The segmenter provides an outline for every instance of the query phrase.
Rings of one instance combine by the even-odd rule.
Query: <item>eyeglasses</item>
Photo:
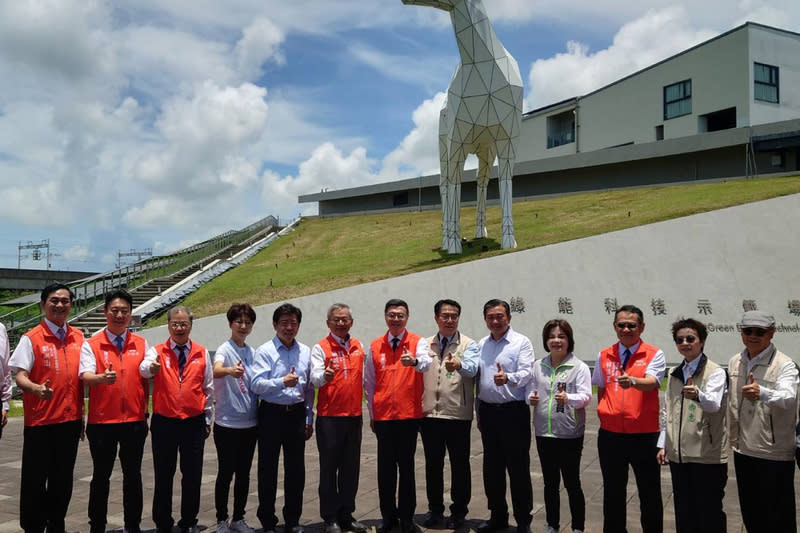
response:
[[[692,335],[689,335],[684,337],[680,336],[675,337],[675,343],[679,345],[683,344],[685,342],[691,344],[693,344],[697,339],[698,338]]]
[[[638,323],[628,322],[619,322],[614,325],[619,329],[622,330],[628,329],[629,330],[633,330],[637,329],[639,325]]]
[[[746,328],[742,328],[741,331],[744,335],[750,336],[754,335],[755,336],[762,337],[768,333],[766,329],[754,327],[748,327]]]
[[[186,329],[190,327],[191,323],[187,322],[172,322],[168,324],[170,328],[175,330],[180,329]]]

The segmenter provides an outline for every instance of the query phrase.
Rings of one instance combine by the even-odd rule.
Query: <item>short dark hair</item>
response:
[[[436,316],[438,316],[442,306],[446,305],[451,306],[457,308],[459,316],[461,313],[461,305],[457,301],[450,299],[440,299],[434,306],[434,311]]]
[[[484,304],[483,309],[483,317],[486,318],[487,310],[493,307],[502,305],[506,312],[507,317],[510,318],[511,311],[510,310],[510,305],[506,301],[498,299],[491,299]]]
[[[239,318],[244,317],[248,318],[251,322],[255,323],[256,319],[256,313],[250,304],[244,303],[235,303],[231,305],[226,314],[229,324],[229,325]]]
[[[404,300],[400,299],[390,299],[385,303],[384,313],[386,313],[390,307],[402,307],[406,309],[406,314],[410,315],[409,306]]]
[[[551,330],[557,327],[561,329],[568,338],[568,353],[572,353],[574,350],[574,340],[572,327],[567,320],[561,319],[551,319],[544,325],[542,333],[542,338],[545,351],[549,353],[550,351],[547,343]]]
[[[641,309],[634,305],[624,305],[617,308],[614,317],[615,323],[619,313],[622,312],[636,314],[638,318],[640,324],[644,324],[644,315]]]
[[[671,325],[671,329],[673,340],[675,340],[677,333],[680,329],[687,328],[694,329],[697,333],[700,341],[705,342],[708,335],[707,327],[701,322],[692,318],[685,318],[681,317]]]
[[[74,301],[75,296],[71,288],[64,284],[59,282],[55,282],[48,285],[42,289],[41,294],[41,302],[45,303],[51,294],[59,290],[65,289],[69,292],[70,302]]]
[[[123,289],[116,289],[106,293],[105,298],[104,309],[107,309],[111,302],[116,299],[121,299],[127,302],[132,310],[133,306],[133,299],[129,292]]]
[[[284,303],[277,307],[273,313],[273,323],[277,323],[281,316],[288,315],[292,315],[296,317],[299,325],[302,320],[302,311],[297,307],[289,303]]]

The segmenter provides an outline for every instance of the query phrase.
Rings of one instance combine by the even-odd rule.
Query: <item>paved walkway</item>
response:
[[[0,441],[0,533],[19,532],[18,515],[23,418],[12,418],[9,422]],[[582,481],[587,503],[587,532],[598,533],[602,531],[602,483],[596,448],[597,419],[593,405],[588,412],[588,425],[582,465]],[[362,465],[356,517],[370,525],[376,525],[380,518],[378,503],[376,469],[376,440],[365,424],[362,452]],[[74,490],[67,518],[67,530],[87,532],[87,501],[92,470],[88,444],[84,442],[80,447],[76,465]],[[301,523],[313,530],[321,530],[318,506],[317,484],[319,472],[315,439],[311,438],[306,447],[306,483],[304,507]],[[473,529],[488,515],[481,474],[482,448],[478,431],[473,425],[472,440],[472,486],[473,492],[468,525]],[[211,532],[215,524],[213,494],[216,469],[216,457],[213,440],[209,439],[206,444],[199,526]],[[533,533],[543,532],[546,528],[541,477],[535,444],[530,450],[534,491],[534,516],[532,526]],[[731,464],[725,502],[730,532],[742,532],[733,468]],[[112,480],[112,492],[109,504],[109,528],[122,528],[121,473],[117,464]],[[145,490],[145,506],[143,528],[153,528],[150,510],[153,482],[151,447],[149,440],[145,447],[143,474]],[[416,459],[417,499],[417,522],[421,523],[427,509],[424,485],[424,470],[422,446],[419,440]],[[669,473],[666,467],[662,472],[662,487],[665,509],[665,532],[675,532]],[[631,473],[628,495],[630,501],[628,523],[630,533],[640,532],[638,502]],[[253,527],[258,524],[255,514],[257,502],[254,464],[251,477],[251,491],[247,509],[247,519]],[[567,498],[562,488],[562,531],[569,531]],[[175,482],[176,492],[174,503],[176,515],[179,508],[179,477]],[[279,488],[277,508],[282,506],[282,492]],[[796,489],[800,495],[800,476],[796,476]],[[446,489],[449,488],[449,473],[445,473]]]

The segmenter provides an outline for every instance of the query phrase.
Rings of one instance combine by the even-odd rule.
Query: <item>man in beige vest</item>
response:
[[[744,313],[739,327],[745,349],[729,361],[730,388],[728,416],[742,519],[748,533],[796,533],[794,478],[795,429],[798,415],[797,395],[798,389],[798,368],[791,358],[777,350],[771,341],[775,332],[775,319],[760,311],[749,311]]]
[[[667,388],[661,410],[661,432],[659,439],[657,456],[660,464],[669,465],[672,481],[676,528],[677,533],[726,533],[726,519],[723,503],[728,470],[728,438],[726,421],[727,403],[727,377],[724,369],[709,359],[703,351],[709,330],[704,324],[692,318],[678,320],[672,324],[672,335],[678,351],[683,357],[683,362],[668,372]]]
[[[446,529],[460,529],[464,524],[471,495],[470,438],[474,407],[474,377],[477,371],[478,353],[478,344],[458,330],[461,307],[455,300],[444,299],[437,302],[434,307],[438,333],[428,339],[432,361],[429,371],[424,374],[423,409],[424,418],[421,423],[421,434],[424,448],[426,469],[426,486],[429,510],[423,523],[426,528],[441,526],[444,521],[443,476],[445,451],[449,454],[451,470],[451,514],[445,524]]]

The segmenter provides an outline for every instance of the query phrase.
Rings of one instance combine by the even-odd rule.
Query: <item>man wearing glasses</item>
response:
[[[378,533],[387,533],[399,523],[402,533],[411,533],[417,530],[413,517],[416,505],[416,488],[414,470],[414,462],[419,424],[422,414],[423,373],[427,370],[431,362],[428,344],[425,338],[406,330],[409,314],[408,303],[399,299],[390,299],[385,305],[385,320],[389,331],[371,342],[364,369],[364,383],[370,417],[370,425],[377,438],[377,452],[379,501],[382,521],[376,529]]]
[[[23,392],[24,424],[20,492],[20,528],[27,532],[64,532],[66,514],[73,490],[73,473],[79,439],[82,435],[83,389],[78,376],[81,349],[84,339],[81,331],[66,324],[75,295],[66,285],[55,283],[42,289],[40,306],[44,315],[42,322],[21,338],[9,362],[9,367],[16,372],[16,384]]]
[[[172,512],[173,481],[179,453],[182,478],[181,483],[181,517],[178,523],[182,533],[194,533],[198,531],[197,518],[199,512],[204,448],[205,439],[209,436],[213,417],[213,368],[209,354],[205,347],[190,340],[193,316],[188,307],[176,306],[168,311],[167,316],[170,339],[149,349],[139,368],[142,378],[153,378],[152,448],[154,467],[153,519],[159,533],[171,532],[174,523]]]
[[[656,458],[660,427],[658,389],[667,369],[663,351],[642,341],[641,335],[645,327],[642,310],[632,304],[617,308],[613,325],[619,341],[599,352],[593,371],[592,384],[598,387],[598,414],[601,426],[598,433],[598,453],[603,481],[603,533],[617,533],[626,531],[626,496],[629,464],[633,469],[639,494],[642,529],[644,533],[661,533],[663,529],[663,508],[660,485],[660,468]]]
[[[296,341],[302,317],[302,311],[292,304],[284,303],[275,309],[273,316],[273,326],[277,335],[256,350],[252,367],[251,391],[259,396],[258,421],[258,506],[257,515],[265,533],[274,533],[278,520],[275,514],[275,503],[277,491],[279,456],[283,449],[284,477],[284,502],[283,513],[285,533],[303,533],[304,529],[299,524],[302,511],[305,470],[304,459],[305,443],[312,435],[314,388],[310,379],[311,360],[309,347]]]
[[[792,359],[776,349],[772,342],[776,323],[772,316],[760,311],[748,311],[743,314],[739,327],[745,349],[732,357],[729,363],[730,389],[728,411],[731,446],[734,452],[734,464],[743,523],[749,533],[765,531],[783,533],[796,532],[794,476],[795,428],[797,424],[798,408],[797,402],[798,370]]]

